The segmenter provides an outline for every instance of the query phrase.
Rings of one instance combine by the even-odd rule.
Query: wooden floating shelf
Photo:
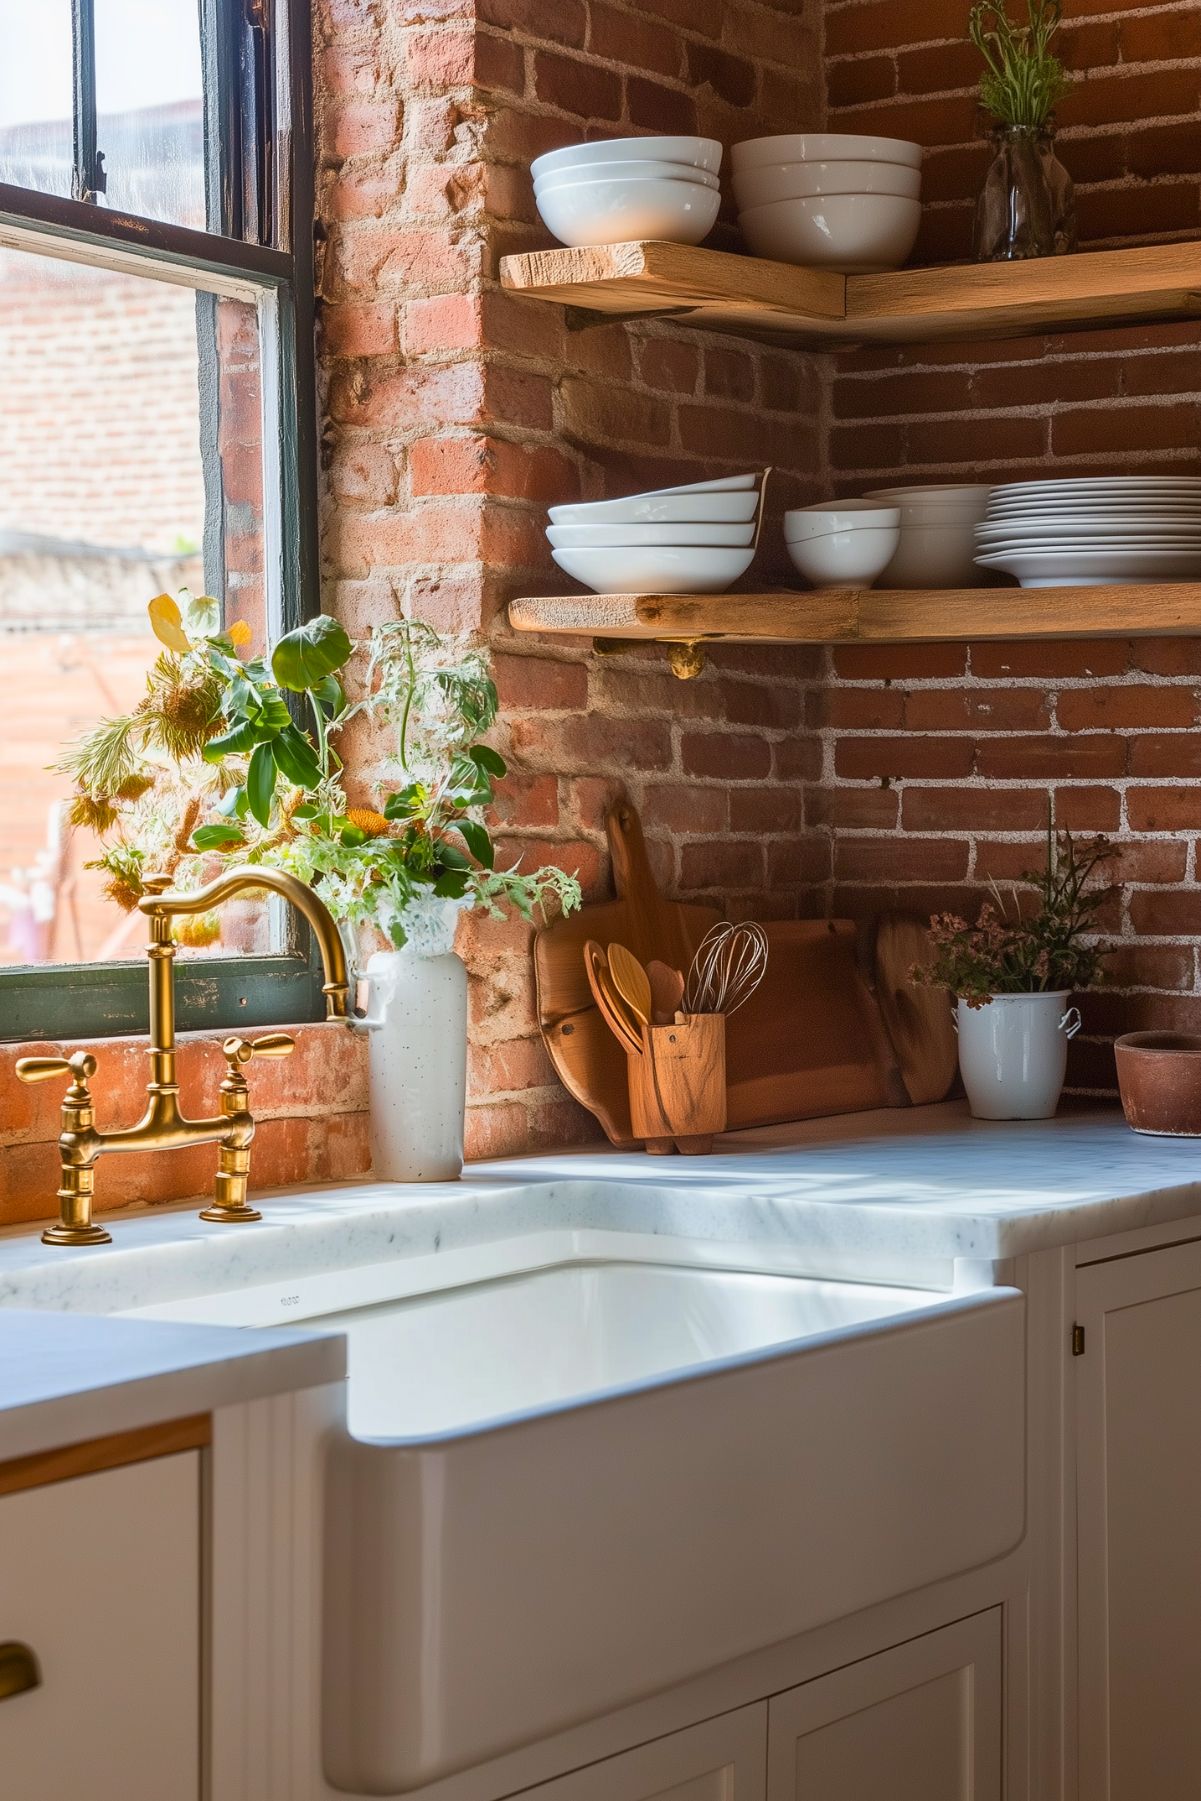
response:
[[[828,644],[925,642],[994,639],[1201,636],[1201,584],[1165,584],[1044,589],[986,588],[924,591],[834,588],[804,592],[708,595],[582,595],[520,599],[509,604],[510,623],[519,632],[610,640],[686,643]]]
[[[953,265],[850,277],[726,252],[641,240],[599,248],[555,249],[503,258],[501,285],[535,299],[569,305],[599,318],[671,317],[688,324],[827,350],[872,344],[1011,337],[1040,332],[1201,316],[1201,241],[1090,252],[1007,264]]]

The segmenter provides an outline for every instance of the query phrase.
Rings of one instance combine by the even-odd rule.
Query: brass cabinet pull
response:
[[[29,1645],[16,1641],[0,1642],[0,1702],[41,1686],[41,1675],[36,1657]]]

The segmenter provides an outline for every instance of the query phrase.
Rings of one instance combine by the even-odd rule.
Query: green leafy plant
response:
[[[1114,846],[1102,835],[1079,845],[1070,832],[1057,832],[1049,817],[1044,868],[1023,874],[1027,906],[1016,884],[1004,893],[993,883],[993,898],[983,903],[975,926],[950,913],[932,916],[930,931],[935,953],[930,963],[912,970],[915,982],[947,988],[974,1008],[985,1005],[992,995],[1084,990],[1098,980],[1107,948],[1093,939],[1097,914],[1114,889],[1095,882],[1099,867],[1114,855]]]
[[[337,919],[349,926],[375,926],[396,946],[404,945],[415,908],[426,902],[460,901],[499,916],[508,904],[527,917],[553,900],[566,911],[581,904],[578,881],[555,867],[496,869],[496,851],[483,817],[507,768],[498,751],[480,741],[497,720],[497,693],[482,651],[408,619],[377,627],[370,642],[364,698],[351,705],[341,680],[355,649],[341,624],[324,614],[281,637],[270,658],[244,655],[251,633],[241,622],[223,631],[217,601],[184,595],[182,603],[160,594],[148,608],[152,628],[164,648],[149,677],[147,697],[132,714],[102,721],[68,750],[59,766],[75,778],[71,819],[102,837],[103,853],[90,866],[105,869],[109,896],[130,910],[143,894],[143,873],[165,871],[181,886],[196,885],[230,860],[284,867],[316,887]],[[398,778],[381,786],[374,806],[349,806],[335,738],[359,714],[369,715],[392,735],[388,770]],[[292,695],[306,724],[298,724],[285,696]]]
[[[1069,86],[1063,63],[1050,46],[1062,22],[1062,0],[1026,0],[1027,22],[1018,26],[1009,17],[1008,0],[982,0],[969,11],[969,36],[986,63],[979,89],[981,103],[1004,127],[1042,130],[1048,125],[1055,108]]]

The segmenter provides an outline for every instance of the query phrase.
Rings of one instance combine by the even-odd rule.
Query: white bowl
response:
[[[921,202],[897,196],[844,194],[785,200],[740,212],[740,227],[752,253],[781,261],[835,269],[843,273],[871,273],[901,267],[914,247],[921,219]]]
[[[896,524],[836,531],[789,541],[787,547],[794,566],[803,577],[817,585],[833,583],[869,586],[880,576],[897,552],[901,529]]]
[[[649,546],[746,548],[753,545],[756,527],[755,521],[744,524],[709,524],[705,523],[550,525],[545,533],[553,549],[633,547]]]
[[[917,143],[893,138],[833,133],[803,133],[778,135],[745,140],[732,146],[732,161],[735,172],[788,162],[868,161],[896,163],[913,168],[921,168],[924,148]]]
[[[721,593],[748,570],[755,554],[754,548],[740,549],[646,547],[636,548],[553,550],[554,561],[568,574],[596,592],[649,594],[694,592]]]
[[[866,492],[864,499],[884,504],[915,504],[919,503],[979,505],[983,511],[993,490],[990,484],[913,484],[892,486]]]
[[[733,193],[739,207],[743,210],[788,199],[847,193],[885,194],[914,199],[920,198],[921,170],[897,164],[849,161],[845,162],[799,162],[767,166],[734,173],[732,180]]]
[[[878,529],[891,530],[901,525],[900,508],[875,506],[867,502],[848,501],[790,510],[784,514],[784,532],[786,542],[790,543],[834,533],[847,533],[859,530]]]
[[[549,518],[554,525],[649,524],[703,523],[728,525],[752,522],[759,506],[759,493],[754,489],[733,491],[649,493],[603,501],[564,504],[549,508]]]
[[[631,498],[641,498],[649,496],[695,494],[705,494],[717,492],[742,491],[761,488],[771,470],[764,470],[730,477],[724,477],[693,483],[678,485],[647,491],[645,496],[635,496]]]
[[[973,520],[944,524],[909,523],[902,517],[899,543],[895,554],[880,578],[880,586],[887,588],[912,589],[958,588],[978,585],[982,578],[975,561],[977,552]]]
[[[722,197],[717,189],[679,179],[620,181],[596,181],[545,190],[537,196],[537,208],[544,223],[559,241],[571,247],[596,246],[641,239],[652,239],[694,245],[705,239],[716,221]]]
[[[697,136],[646,136],[591,141],[565,146],[539,156],[531,163],[531,172],[535,180],[552,170],[572,165],[599,164],[631,159],[665,161],[699,167],[715,175],[720,171],[723,147],[718,140]]]
[[[604,180],[677,180],[688,181],[720,191],[720,178],[702,169],[664,161],[619,161],[608,164],[572,165],[552,171],[534,180],[535,195],[564,186],[582,185]]]

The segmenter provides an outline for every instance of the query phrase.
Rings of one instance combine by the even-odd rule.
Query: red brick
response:
[[[1044,736],[1005,738],[980,742],[977,751],[977,769],[984,778],[1049,780],[1056,778],[1110,778],[1124,774],[1126,762],[1126,743],[1118,736],[1098,735],[1081,738]]]
[[[1195,787],[1148,787],[1130,787],[1126,800],[1127,820],[1134,831],[1201,831],[1201,796]]]
[[[680,746],[681,766],[687,775],[738,781],[759,780],[767,776],[771,769],[772,751],[770,744],[760,737],[743,734],[709,733],[684,733]]]
[[[957,830],[973,832],[1036,830],[1046,822],[1047,794],[1036,790],[1004,790],[964,787],[960,788],[906,788],[902,804],[902,823],[905,831]]]
[[[950,839],[913,840],[894,838],[865,838],[838,836],[834,845],[834,872],[836,881],[857,882],[958,881],[965,877],[968,869],[968,848],[966,844]]]
[[[1193,725],[1197,720],[1198,696],[1196,690],[1183,686],[1156,686],[1148,683],[1066,690],[1060,694],[1057,705],[1058,724],[1066,731],[1103,730],[1152,730]]]
[[[615,120],[621,117],[622,92],[620,79],[613,71],[584,59],[549,51],[536,51],[533,62],[534,88],[539,100],[585,119]]]
[[[587,704],[588,672],[582,663],[560,661],[534,655],[520,656],[496,654],[493,660],[493,672],[503,710],[525,711],[533,709],[580,710]]]
[[[840,777],[854,779],[877,777],[927,777],[956,778],[972,774],[975,749],[970,739],[914,736],[878,736],[865,738],[843,738],[836,743],[835,768]]]

